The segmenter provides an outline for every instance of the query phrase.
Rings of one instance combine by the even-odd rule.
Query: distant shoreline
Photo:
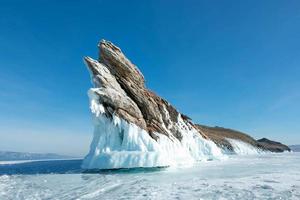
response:
[[[290,149],[295,152],[300,152],[300,145],[289,145]]]
[[[3,161],[17,161],[36,160],[43,160],[48,159],[46,160],[53,159],[63,159],[78,158],[74,156],[58,155],[60,154],[50,153],[35,153],[23,152],[5,151],[0,151],[0,162]]]

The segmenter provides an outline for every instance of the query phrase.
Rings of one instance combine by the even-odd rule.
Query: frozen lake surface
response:
[[[217,161],[202,162],[192,167],[186,168],[161,168],[102,171],[95,173],[89,173],[82,171],[80,167],[82,160],[71,160],[35,161],[23,163],[0,163],[0,199],[83,199],[99,199],[103,200],[110,199],[122,199],[126,200],[131,199],[190,199],[300,199],[300,153],[285,153],[281,154],[266,154],[242,156],[230,156],[227,160]]]

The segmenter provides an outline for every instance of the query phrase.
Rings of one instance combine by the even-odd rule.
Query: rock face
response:
[[[292,150],[289,147],[283,144],[278,142],[272,141],[266,138],[262,138],[262,139],[256,141],[260,144],[260,145],[272,152],[282,152],[286,151],[290,152]]]
[[[218,128],[212,128],[194,124],[189,117],[179,112],[169,103],[145,87],[145,80],[139,69],[129,60],[125,56],[120,49],[110,42],[103,40],[99,44],[99,59],[95,60],[89,57],[84,58],[86,64],[90,72],[92,81],[94,87],[89,90],[90,107],[93,114],[94,130],[94,136],[89,153],[84,160],[83,164],[83,168],[90,169],[100,169],[165,166],[181,164],[191,164],[196,161],[208,159],[220,159],[227,151],[245,153],[257,153],[271,148],[256,141],[248,135],[233,130]]]

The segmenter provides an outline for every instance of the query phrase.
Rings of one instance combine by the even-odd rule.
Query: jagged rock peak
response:
[[[115,75],[124,76],[125,78],[133,80],[140,84],[144,85],[145,79],[144,81],[144,77],[138,68],[129,60],[126,57],[122,52],[120,48],[114,45],[112,42],[108,41],[102,39],[98,45],[99,49],[99,61],[109,66],[111,70],[111,72]]]

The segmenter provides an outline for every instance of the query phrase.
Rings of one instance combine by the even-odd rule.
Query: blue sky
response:
[[[7,150],[41,152],[53,152],[80,156],[87,153],[92,134],[92,125],[88,105],[87,91],[91,86],[88,73],[81,58],[87,55],[97,59],[97,42],[103,38],[111,41],[122,48],[123,52],[139,67],[144,74],[149,88],[168,100],[182,112],[188,115],[197,123],[234,128],[248,133],[257,138],[266,137],[289,144],[300,144],[300,1],[269,0],[233,1],[67,1],[13,1],[3,0],[0,5],[0,150]]]

